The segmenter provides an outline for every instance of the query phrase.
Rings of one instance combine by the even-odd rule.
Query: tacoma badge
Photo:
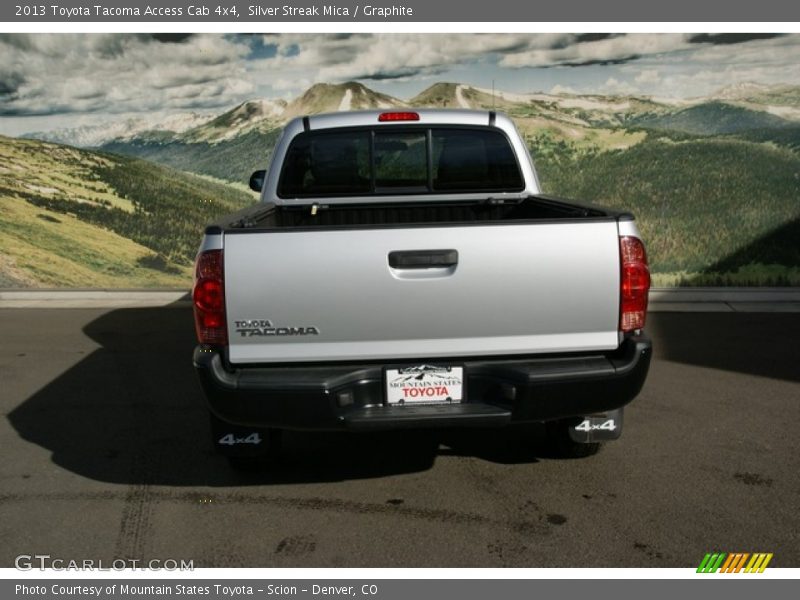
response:
[[[294,327],[276,327],[269,319],[250,319],[248,320],[234,320],[235,329],[242,337],[265,336],[319,335],[319,330],[316,326]]]

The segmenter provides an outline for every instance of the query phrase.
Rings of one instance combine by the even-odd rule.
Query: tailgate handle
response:
[[[390,252],[388,258],[390,267],[398,269],[418,269],[452,267],[458,264],[458,250],[445,249],[443,250],[425,250],[403,251],[394,251]]]

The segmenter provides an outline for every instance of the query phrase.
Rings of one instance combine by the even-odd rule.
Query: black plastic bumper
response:
[[[278,366],[235,368],[226,366],[221,351],[202,346],[195,349],[194,364],[211,411],[223,421],[251,427],[301,429],[394,429],[406,427],[500,426],[515,422],[533,422],[588,415],[618,408],[628,404],[639,393],[648,372],[652,349],[650,340],[643,335],[626,339],[617,351],[607,353],[502,359],[458,360],[465,368],[466,396],[461,404],[425,406],[388,406],[384,404],[383,364],[335,364],[324,366]],[[426,358],[424,362],[436,364],[436,360]],[[421,361],[402,361],[413,365]],[[441,360],[447,365],[453,360]]]

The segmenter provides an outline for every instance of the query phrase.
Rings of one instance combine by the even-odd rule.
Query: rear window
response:
[[[371,165],[370,156],[371,136],[369,131],[364,132],[330,133],[319,135],[305,133],[297,136],[293,141],[286,156],[280,183],[279,196],[328,195],[344,195],[369,193],[371,189]]]
[[[516,157],[506,136],[500,131],[483,128],[393,128],[306,132],[295,137],[288,150],[279,182],[278,193],[279,197],[298,197],[496,191],[522,191],[524,184]]]

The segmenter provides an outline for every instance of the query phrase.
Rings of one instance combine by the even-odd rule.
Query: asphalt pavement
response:
[[[771,566],[800,567],[800,456],[797,430],[800,425],[800,313],[662,312],[651,314],[648,327],[656,347],[645,390],[626,410],[623,437],[588,459],[562,460],[548,456],[538,428],[356,435],[296,433],[287,435],[282,465],[266,473],[236,474],[210,447],[207,419],[191,365],[193,328],[190,308],[178,301],[173,307],[0,309],[0,452],[0,566],[11,567],[18,554],[45,554],[66,559],[185,559],[206,567],[504,567],[693,567],[709,551],[775,553]]]

